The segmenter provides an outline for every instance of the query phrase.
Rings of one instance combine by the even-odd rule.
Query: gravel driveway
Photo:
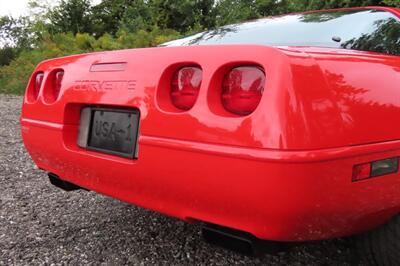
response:
[[[199,226],[187,225],[180,221],[170,218],[91,192],[82,191],[66,193],[50,185],[44,173],[36,168],[25,151],[20,138],[19,121],[20,109],[22,98],[0,95],[0,265],[64,264],[147,265],[350,265],[351,253],[344,240],[339,240],[302,244],[280,253],[259,258],[246,257],[208,244],[202,241]]]

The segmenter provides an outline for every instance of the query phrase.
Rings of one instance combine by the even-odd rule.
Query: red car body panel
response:
[[[40,168],[58,175],[67,181],[121,200],[188,221],[204,221],[245,231],[263,239],[287,241],[314,240],[349,235],[372,228],[384,222],[400,210],[400,175],[396,173],[352,183],[353,165],[393,157],[400,156],[400,125],[393,119],[400,116],[400,57],[368,52],[309,47],[271,47],[256,45],[225,45],[218,46],[174,47],[138,49],[78,55],[45,61],[38,65],[35,72],[42,71],[46,75],[37,101],[30,101],[27,94],[24,101],[21,122],[23,140],[34,161]],[[136,108],[140,110],[140,129],[138,159],[133,160],[88,150],[78,147],[77,140],[81,108],[88,105],[121,108]],[[264,93],[258,108],[248,116],[234,116],[223,108],[220,98],[222,78],[231,68],[243,65],[257,65],[263,68],[267,79]],[[203,69],[203,79],[198,99],[193,108],[188,111],[180,111],[172,105],[169,94],[171,78],[175,70],[188,65],[197,65]],[[65,73],[59,99],[53,103],[46,100],[46,79],[55,69],[63,69]],[[90,71],[93,65],[118,63],[102,70]],[[398,9],[384,9],[400,15]]]

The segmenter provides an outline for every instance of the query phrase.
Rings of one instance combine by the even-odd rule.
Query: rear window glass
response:
[[[356,10],[321,12],[302,14],[294,14],[277,17],[265,18],[253,21],[225,26],[217,29],[201,33],[188,37],[163,44],[162,46],[218,45],[219,44],[255,44],[277,46],[311,46],[349,49],[385,53],[395,55],[400,55],[400,23],[398,18],[393,14],[387,11],[363,9],[361,10]]]

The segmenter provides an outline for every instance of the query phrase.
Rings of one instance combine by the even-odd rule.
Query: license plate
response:
[[[135,110],[126,110],[103,108],[89,107],[82,109],[81,116],[78,140],[78,145],[88,149],[124,157],[133,158],[137,158],[136,150],[138,134],[139,118],[139,111]]]

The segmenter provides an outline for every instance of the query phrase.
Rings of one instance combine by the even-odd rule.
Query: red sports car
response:
[[[37,66],[28,84],[24,100],[21,121],[22,136],[27,149],[38,167],[49,173],[51,183],[66,190],[82,188],[94,191],[186,221],[204,223],[206,237],[232,238],[247,244],[248,238],[288,242],[325,239],[353,235],[374,230],[358,238],[362,255],[381,265],[400,265],[400,181],[399,165],[400,149],[400,9],[379,7],[364,7],[293,14],[267,18],[226,26],[167,43],[155,48],[127,50],[76,55],[44,61]]]

